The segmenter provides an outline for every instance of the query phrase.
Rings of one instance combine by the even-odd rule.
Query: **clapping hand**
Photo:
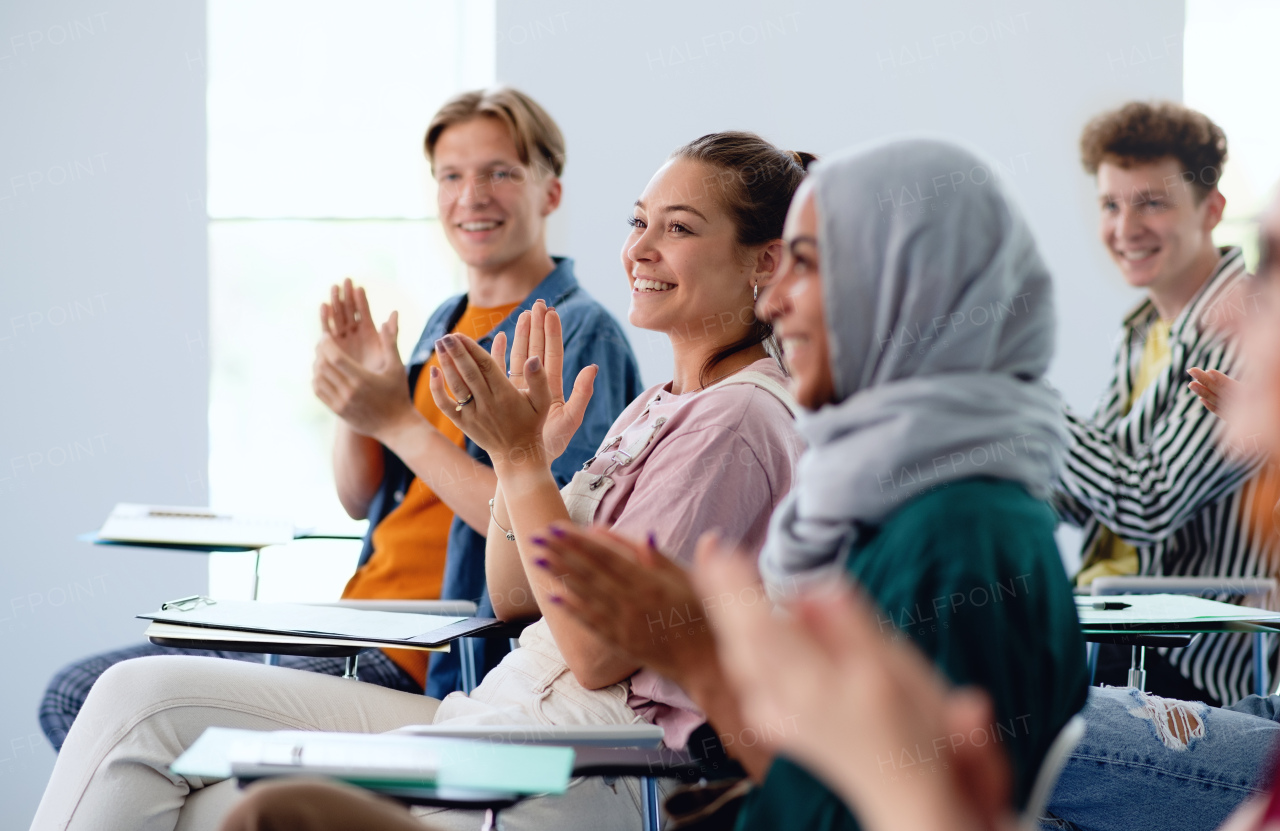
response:
[[[1188,384],[1189,389],[1198,396],[1201,403],[1214,414],[1222,419],[1230,401],[1239,396],[1241,384],[1220,371],[1213,368],[1207,371],[1191,367],[1188,372],[1194,380]]]
[[[330,301],[321,304],[320,311],[321,330],[331,338],[347,355],[368,368],[376,370],[379,359],[378,330],[373,321],[364,287],[355,287],[351,279],[347,277],[341,286],[336,284],[331,287]]]
[[[404,365],[400,358],[396,341],[398,333],[398,314],[393,311],[380,330],[373,324],[364,288],[354,289],[348,278],[341,290],[336,286],[332,287],[330,303],[322,304],[320,314],[322,333],[313,366],[313,389],[317,397],[357,433],[377,438],[387,429],[407,418],[416,418],[417,414],[409,395]]]
[[[559,315],[539,300],[518,319],[512,346],[510,377],[506,368],[506,336],[502,332],[495,336],[491,353],[486,353],[474,340],[460,334],[446,335],[435,343],[441,368],[432,370],[429,380],[432,397],[444,413],[493,459],[495,470],[536,460],[544,467],[564,452],[582,420],[592,393],[598,367],[586,367],[578,374],[568,401],[563,392],[563,340]]]
[[[714,659],[714,641],[706,622],[703,605],[685,569],[658,551],[654,539],[643,545],[601,528],[577,528],[563,521],[552,526],[545,538],[534,539],[542,548],[537,564],[558,580],[558,592],[551,600],[565,607],[574,618],[634,660],[679,683],[700,662]]]

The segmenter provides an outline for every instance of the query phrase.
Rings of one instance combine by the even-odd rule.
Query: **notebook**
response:
[[[115,507],[98,533],[99,538],[106,541],[180,545],[222,545],[255,548],[292,542],[296,535],[292,521],[278,518],[226,514],[199,507],[165,506],[119,503]]]

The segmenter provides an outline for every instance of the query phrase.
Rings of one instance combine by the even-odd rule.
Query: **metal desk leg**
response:
[[[1128,685],[1134,687],[1140,691],[1145,691],[1145,682],[1146,678],[1145,663],[1145,647],[1134,646],[1132,648],[1131,667],[1128,674]]]
[[[259,591],[259,581],[260,577],[259,572],[261,552],[260,548],[254,550],[254,563],[251,599],[257,602]]]
[[[357,676],[359,654],[345,658],[344,675],[341,677],[349,679],[358,680],[358,674]]]
[[[641,804],[645,831],[660,831],[661,824],[660,819],[660,807],[658,803],[657,780],[653,777],[644,777],[640,778]]]
[[[269,666],[279,666],[280,662],[280,656],[273,654],[263,654],[263,663]]]
[[[1086,643],[1086,658],[1089,671],[1089,686],[1095,685],[1096,671],[1096,667],[1099,651],[1099,645],[1096,643]]]
[[[477,685],[476,660],[476,654],[473,639],[464,637],[458,640],[460,651],[459,659],[460,667],[460,679],[463,692],[469,695]]]
[[[1268,643],[1266,634],[1259,632],[1254,634],[1253,655],[1255,682],[1255,693],[1260,696],[1267,697],[1269,690]]]

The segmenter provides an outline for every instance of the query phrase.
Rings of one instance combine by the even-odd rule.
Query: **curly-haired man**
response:
[[[1256,510],[1268,497],[1257,459],[1245,463],[1222,447],[1223,426],[1188,388],[1188,368],[1216,369],[1230,375],[1237,370],[1237,350],[1221,321],[1228,319],[1227,307],[1241,304],[1247,276],[1240,248],[1216,248],[1210,235],[1222,218],[1226,201],[1218,186],[1228,149],[1224,132],[1205,115],[1177,104],[1134,102],[1096,117],[1085,127],[1081,140],[1082,163],[1097,182],[1100,239],[1128,285],[1143,289],[1147,297],[1124,320],[1112,379],[1092,418],[1067,412],[1072,441],[1057,500],[1063,516],[1084,528],[1083,567],[1076,581],[1083,586],[1105,575],[1256,576],[1268,574],[1274,540],[1268,520],[1270,509]],[[1148,679],[1153,690],[1168,696],[1225,705],[1247,695],[1253,688],[1251,641],[1240,635],[1203,635],[1188,648],[1147,656]],[[1096,681],[1124,684],[1120,669],[1128,667],[1128,649],[1104,647]]]

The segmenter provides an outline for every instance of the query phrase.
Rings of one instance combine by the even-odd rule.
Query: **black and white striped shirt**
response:
[[[1083,527],[1086,553],[1104,525],[1137,550],[1142,575],[1221,577],[1271,576],[1276,545],[1267,522],[1276,495],[1259,460],[1250,464],[1228,459],[1220,445],[1226,425],[1208,411],[1187,387],[1187,368],[1216,369],[1234,377],[1239,369],[1238,345],[1213,325],[1244,294],[1228,294],[1247,277],[1241,250],[1223,249],[1221,259],[1207,283],[1170,326],[1170,362],[1126,412],[1148,330],[1158,313],[1148,299],[1125,318],[1112,380],[1091,420],[1067,411],[1071,443],[1054,502],[1065,519]],[[1168,659],[1194,684],[1226,704],[1253,692],[1252,640],[1246,635],[1202,635],[1189,648],[1166,651]]]

